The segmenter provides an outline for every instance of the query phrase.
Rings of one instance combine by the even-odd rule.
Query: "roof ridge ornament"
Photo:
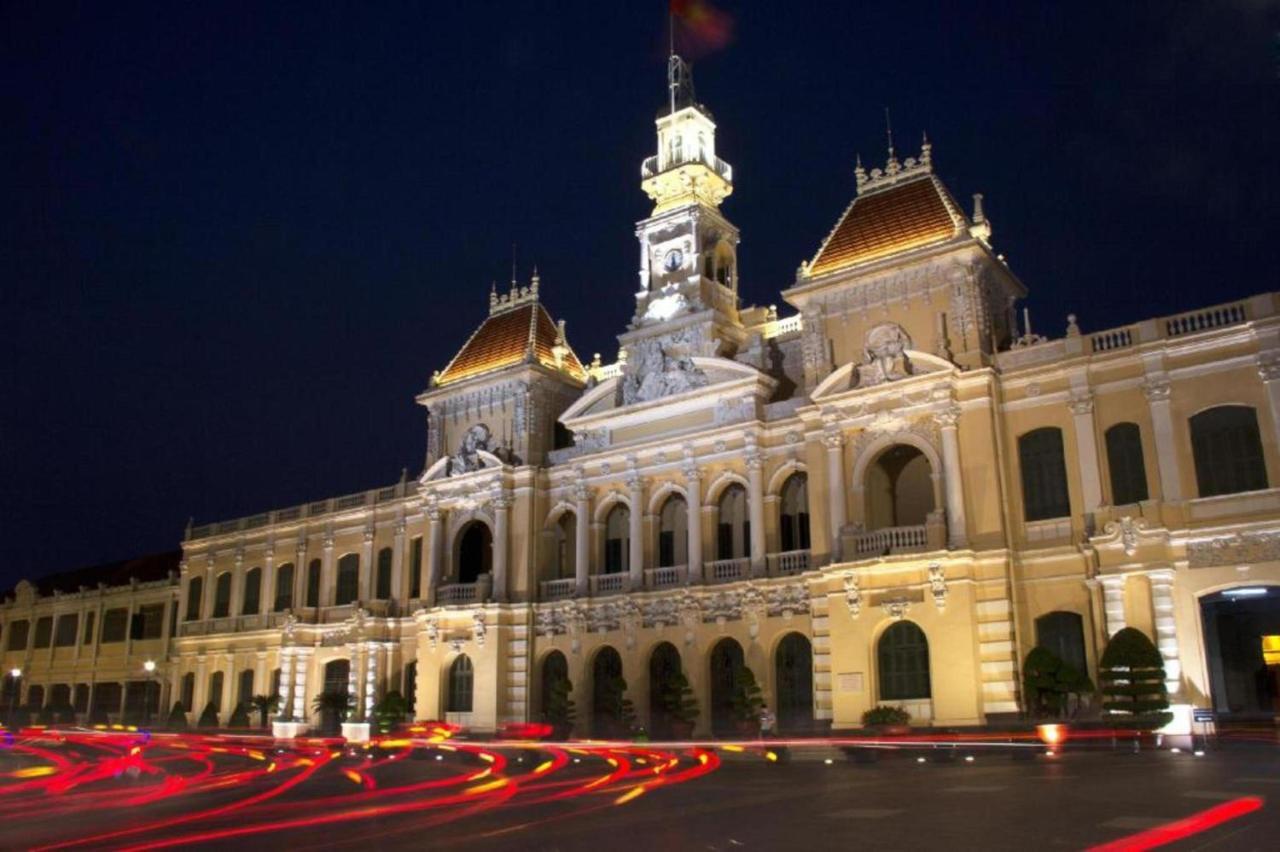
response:
[[[932,173],[932,145],[928,139],[927,134],[923,135],[919,157],[908,157],[901,162],[897,159],[890,131],[888,157],[885,168],[874,168],[869,171],[865,170],[858,155],[855,160],[856,165],[854,171],[858,195],[888,187],[908,179]]]
[[[514,279],[510,290],[507,294],[500,295],[496,293],[496,289],[491,290],[489,315],[493,316],[527,304],[536,304],[539,300],[540,278],[535,267],[529,286],[520,287]]]

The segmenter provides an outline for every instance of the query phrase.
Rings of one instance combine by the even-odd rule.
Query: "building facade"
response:
[[[540,279],[489,296],[488,315],[417,399],[427,412],[427,460],[420,476],[391,486],[187,530],[177,585],[154,590],[176,608],[176,631],[163,637],[165,694],[197,713],[211,702],[225,718],[246,695],[279,694],[282,734],[305,729],[319,693],[347,690],[362,721],[386,690],[402,690],[420,719],[447,719],[482,730],[541,718],[550,678],[570,677],[580,733],[592,731],[602,683],[622,675],[642,723],[660,729],[659,683],[674,669],[686,673],[701,709],[696,734],[728,728],[733,672],[749,667],[785,729],[853,728],[873,705],[902,705],[917,724],[978,725],[1020,712],[1019,667],[1032,646],[1045,645],[1093,675],[1107,638],[1126,625],[1143,630],[1160,648],[1175,704],[1226,708],[1231,687],[1202,605],[1233,589],[1280,587],[1280,400],[1280,315],[1275,294],[1088,333],[1070,316],[1060,337],[1035,336],[1014,312],[1026,289],[995,249],[980,195],[963,208],[933,172],[931,144],[870,171],[857,164],[852,201],[780,298],[791,312],[740,304],[737,230],[721,209],[736,175],[716,153],[715,124],[674,57],[671,104],[656,118],[657,153],[641,164],[641,186],[654,208],[636,227],[640,252],[632,318],[613,364],[580,361],[544,304]],[[0,636],[72,602],[26,594],[0,607]],[[29,685],[61,683],[63,658],[4,641],[6,666],[22,652]]]

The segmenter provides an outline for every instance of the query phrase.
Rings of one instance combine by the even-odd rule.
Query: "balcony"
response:
[[[642,164],[642,178],[649,178],[666,171],[688,164],[699,163],[706,166],[727,182],[732,183],[732,167],[726,162],[713,155],[706,154],[701,151],[681,151],[661,157],[656,155],[648,158]]]
[[[620,573],[597,575],[590,577],[590,588],[592,596],[600,596],[620,593],[627,590],[627,582],[628,574]]]
[[[442,606],[474,603],[482,600],[478,583],[459,583],[457,584],[443,585],[438,587],[435,598],[436,604]]]
[[[709,584],[716,584],[734,582],[749,579],[751,575],[751,561],[749,557],[710,561],[706,564],[705,575]]]
[[[849,559],[861,559],[894,554],[926,551],[930,549],[926,524],[917,525],[881,528],[870,532],[860,533],[847,537],[851,544]]]
[[[543,601],[552,601],[566,599],[574,597],[576,593],[576,579],[571,577],[542,582],[540,598]]]
[[[687,566],[670,566],[648,569],[644,571],[646,588],[654,590],[672,588],[682,585],[687,575]]]
[[[767,559],[769,576],[789,576],[801,573],[808,570],[810,566],[811,553],[809,549],[789,551],[775,554],[768,554]]]

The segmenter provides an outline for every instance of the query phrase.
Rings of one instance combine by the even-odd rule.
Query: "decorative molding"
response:
[[[940,563],[931,563],[928,567],[928,580],[936,608],[941,612],[945,609],[946,599],[948,592],[944,570]]]
[[[1195,568],[1226,566],[1280,560],[1280,532],[1234,534],[1216,538],[1188,542],[1186,548],[1189,566]]]
[[[856,571],[847,571],[843,577],[843,586],[846,602],[851,618],[855,619],[860,615],[862,604],[862,596]]]

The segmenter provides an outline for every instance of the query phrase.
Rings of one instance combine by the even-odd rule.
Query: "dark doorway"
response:
[[[711,721],[713,733],[719,736],[729,735],[737,732],[733,712],[733,692],[735,676],[745,666],[743,649],[736,640],[729,638],[721,639],[713,649],[710,656],[710,699]]]
[[[1261,637],[1280,634],[1280,587],[1250,586],[1226,590],[1201,599],[1201,609],[1206,656],[1209,664],[1210,684],[1214,708],[1221,718],[1238,721],[1270,720],[1280,708],[1279,666],[1268,667],[1263,660]]]
[[[592,724],[594,736],[608,736],[614,733],[611,727],[616,721],[613,715],[615,692],[622,677],[622,660],[617,651],[611,647],[605,645],[597,654],[594,660],[592,670]]]
[[[812,651],[810,641],[800,633],[790,633],[780,642],[775,653],[776,714],[780,732],[808,731],[813,725],[813,690]]]
[[[668,642],[662,642],[654,648],[649,661],[649,692],[650,730],[653,737],[661,739],[669,739],[672,735],[665,699],[666,693],[670,690],[673,679],[682,672],[680,656],[675,646]]]
[[[550,705],[549,701],[554,689],[555,684],[568,679],[568,666],[566,656],[561,651],[553,651],[543,660],[540,682],[540,700],[541,719],[546,722],[549,718]]]
[[[492,564],[492,538],[487,525],[473,520],[461,533],[458,548],[458,582],[465,584],[475,583],[481,574],[490,573]]]

